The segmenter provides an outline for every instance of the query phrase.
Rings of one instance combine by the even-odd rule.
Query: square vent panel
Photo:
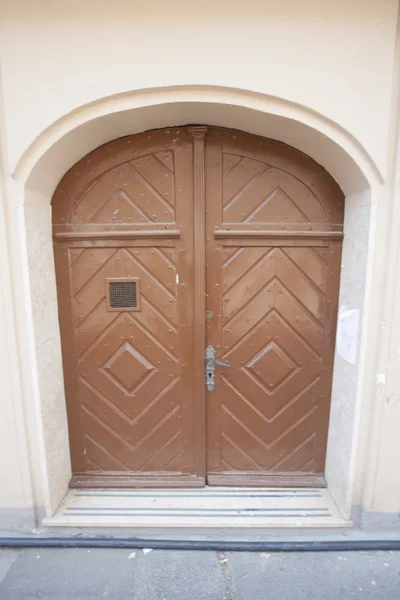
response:
[[[125,279],[119,278],[114,279],[106,279],[106,291],[107,309],[110,311],[116,311],[120,312],[125,311],[137,311],[141,310],[140,301],[140,293],[139,278],[129,278]]]

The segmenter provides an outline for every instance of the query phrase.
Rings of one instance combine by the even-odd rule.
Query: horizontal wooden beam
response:
[[[79,231],[61,232],[55,233],[54,237],[56,241],[73,241],[96,240],[124,240],[147,239],[176,239],[180,238],[181,234],[180,230],[175,229],[165,230],[143,230],[125,231],[121,230],[105,231]]]
[[[219,228],[214,230],[214,237],[218,239],[228,239],[237,238],[248,239],[277,238],[300,239],[330,239],[341,240],[343,237],[343,231],[305,230],[289,230],[253,229],[251,230]]]

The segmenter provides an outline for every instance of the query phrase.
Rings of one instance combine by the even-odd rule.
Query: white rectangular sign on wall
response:
[[[359,320],[360,309],[348,309],[342,305],[339,307],[338,326],[336,344],[336,350],[339,356],[351,364],[356,364]]]

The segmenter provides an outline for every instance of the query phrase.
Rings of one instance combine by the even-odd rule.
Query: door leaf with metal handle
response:
[[[206,386],[208,391],[213,391],[215,387],[215,365],[228,367],[232,366],[229,363],[215,359],[215,355],[216,353],[214,348],[211,346],[207,346],[205,354],[205,368]]]

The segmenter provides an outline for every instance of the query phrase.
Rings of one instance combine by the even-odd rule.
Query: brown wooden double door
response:
[[[330,176],[311,159],[280,143],[234,131],[196,126],[154,131],[117,140],[92,152],[65,175],[53,197],[53,227],[59,310],[74,486],[319,485],[323,485],[332,375],[343,222],[343,194]],[[210,345],[216,352],[214,389],[206,379],[205,352]]]

